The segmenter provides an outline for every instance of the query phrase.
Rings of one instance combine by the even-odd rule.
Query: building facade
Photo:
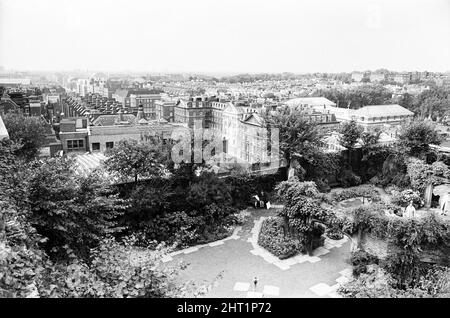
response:
[[[203,128],[209,128],[209,119],[211,111],[211,108],[209,107],[207,99],[202,97],[197,97],[195,98],[191,98],[187,101],[181,100],[178,102],[174,108],[174,120],[176,123],[180,123],[190,128],[194,128],[195,122],[201,122]]]
[[[134,94],[130,94],[130,101],[131,111],[133,112],[137,111],[138,107],[142,104],[144,111],[144,113],[148,119],[153,120],[151,119],[156,119],[156,106],[155,102],[162,99],[160,94],[142,94],[136,93]]]
[[[155,107],[156,119],[159,120],[164,120],[168,122],[174,122],[175,120],[175,107],[177,103],[176,101],[170,101],[158,100],[156,101],[155,102]]]

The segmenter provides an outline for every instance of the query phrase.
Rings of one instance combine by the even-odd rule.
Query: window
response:
[[[99,151],[100,149],[100,143],[92,143],[92,151]]]
[[[84,150],[84,140],[82,139],[78,140],[67,140],[67,147],[68,151]]]
[[[114,146],[114,142],[106,142],[106,149],[112,149]]]

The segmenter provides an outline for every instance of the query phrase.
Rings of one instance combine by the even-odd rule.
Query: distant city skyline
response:
[[[332,73],[387,69],[394,71],[417,71],[450,72],[450,0],[373,0],[369,1],[351,0],[332,1],[328,0],[303,1],[285,0],[270,1],[260,0],[187,0],[144,1],[138,0],[77,0],[0,0],[0,66],[19,71],[81,71],[153,73],[193,73],[209,75],[220,74],[227,75],[243,73]]]

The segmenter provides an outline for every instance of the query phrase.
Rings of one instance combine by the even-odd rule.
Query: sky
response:
[[[385,68],[397,71],[450,71],[450,0],[157,0],[0,0],[0,65],[7,69],[52,71],[77,69],[107,71],[181,72],[226,73],[266,73],[288,72],[299,73],[322,72],[350,72]]]

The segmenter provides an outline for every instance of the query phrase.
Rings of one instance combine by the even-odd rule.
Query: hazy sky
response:
[[[87,69],[91,70],[177,72],[330,72],[374,69],[450,71],[450,0],[237,0],[0,0],[0,65],[8,69],[33,70]]]

